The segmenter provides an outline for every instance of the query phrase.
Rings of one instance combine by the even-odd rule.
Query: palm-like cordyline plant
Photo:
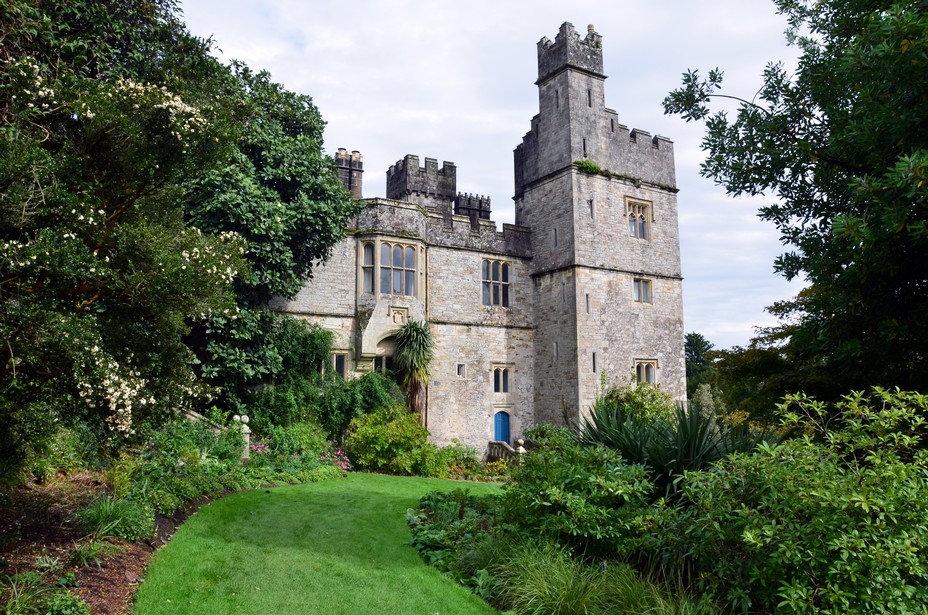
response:
[[[747,426],[730,427],[719,423],[713,416],[695,411],[688,411],[683,404],[677,405],[674,414],[668,417],[644,417],[624,405],[604,403],[600,399],[588,418],[572,426],[572,432],[578,443],[585,445],[601,445],[619,451],[628,462],[646,465],[651,471],[651,478],[657,487],[656,496],[676,494],[675,481],[687,471],[702,469],[733,452],[750,452],[762,441],[775,439],[771,433],[753,433]]]
[[[434,339],[426,322],[422,321],[408,320],[397,332],[394,337],[395,345],[395,366],[399,374],[401,383],[405,390],[410,411],[419,413],[420,419],[424,425],[422,393],[424,387],[428,382],[430,374],[430,365],[434,352]]]

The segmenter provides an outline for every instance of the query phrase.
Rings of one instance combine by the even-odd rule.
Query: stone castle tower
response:
[[[333,370],[346,377],[391,368],[395,331],[409,319],[427,320],[437,344],[427,393],[425,423],[435,441],[448,444],[453,438],[484,453],[514,441],[535,424],[579,417],[593,405],[603,379],[611,386],[632,380],[653,382],[679,400],[685,397],[681,279],[672,142],[620,124],[616,112],[605,107],[601,37],[591,27],[583,39],[565,22],[553,43],[545,37],[538,44],[539,111],[515,153],[515,225],[503,224],[501,233],[491,219],[490,198],[458,191],[455,164],[408,155],[387,169],[387,198],[364,199],[365,207],[346,237],[293,300],[276,302],[276,308],[333,331]],[[362,155],[342,149],[335,155],[340,177],[355,198],[361,198]]]
[[[634,373],[636,378],[657,383],[677,398],[685,398],[682,291],[673,150],[671,141],[620,125],[616,112],[605,107],[602,37],[590,26],[584,38],[565,22],[553,42],[544,37],[538,44],[539,114],[532,119],[531,128],[515,151],[515,192],[516,224],[531,228],[533,296],[535,307],[535,420],[558,421],[564,408],[589,409],[597,394],[602,369],[612,378]],[[603,170],[601,174],[583,172],[578,161],[594,163],[587,168]]]

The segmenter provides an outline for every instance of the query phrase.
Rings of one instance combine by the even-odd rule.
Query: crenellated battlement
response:
[[[408,155],[387,169],[387,198],[410,202],[420,205],[437,209],[451,216],[452,204],[456,195],[456,168],[453,162],[443,162],[441,169],[436,158],[425,158],[425,167],[419,167],[419,156]]]
[[[467,193],[458,193],[454,203],[454,214],[458,216],[465,216],[470,218],[472,228],[477,228],[479,219],[489,221],[491,218],[490,198],[486,196]]]
[[[571,67],[603,77],[602,36],[596,33],[593,24],[589,25],[586,37],[581,39],[571,23],[566,22],[561,25],[554,41],[544,37],[537,43],[538,63],[538,83],[542,82],[566,67]]]
[[[496,223],[491,220],[456,214],[446,220],[433,213],[427,224],[427,237],[429,246],[464,249],[492,253],[508,257],[531,258],[531,231],[525,227],[508,224],[502,224],[502,231],[497,231]]]

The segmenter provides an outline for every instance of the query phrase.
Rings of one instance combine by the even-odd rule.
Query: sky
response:
[[[212,37],[218,58],[242,60],[254,70],[266,70],[287,89],[311,96],[327,123],[324,148],[330,155],[340,147],[361,152],[364,159],[363,196],[385,197],[385,169],[408,154],[456,163],[458,191],[490,196],[496,223],[513,222],[513,149],[520,143],[538,109],[536,44],[543,36],[553,40],[562,22],[570,22],[582,36],[590,23],[603,38],[606,106],[617,111],[620,123],[674,140],[684,286],[685,331],[701,333],[718,348],[747,344],[757,328],[777,322],[763,308],[798,293],[802,282],[788,282],[772,270],[775,257],[786,250],[772,224],[758,220],[757,209],[773,200],[773,196],[734,199],[699,173],[703,127],[663,113],[662,102],[687,69],[723,69],[725,92],[751,99],[760,87],[762,70],[769,62],[782,61],[790,69],[797,53],[784,42],[785,21],[770,0],[657,0],[645,1],[563,0],[356,0],[349,2],[306,0],[181,0],[180,7],[189,30],[197,36]]]

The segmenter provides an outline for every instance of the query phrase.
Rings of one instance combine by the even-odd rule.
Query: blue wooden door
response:
[[[494,422],[494,440],[509,443],[510,441],[510,418],[509,414],[503,411],[495,413]]]

